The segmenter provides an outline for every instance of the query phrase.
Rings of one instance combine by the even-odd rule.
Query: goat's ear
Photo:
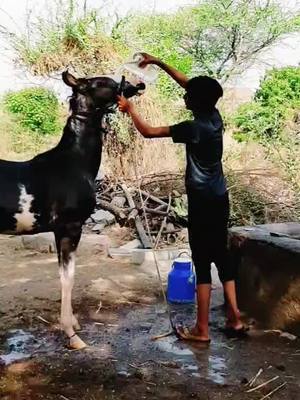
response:
[[[62,73],[62,78],[65,84],[71,87],[76,87],[78,83],[78,80],[71,74],[67,70]]]

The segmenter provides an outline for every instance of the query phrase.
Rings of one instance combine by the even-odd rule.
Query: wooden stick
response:
[[[98,206],[99,204],[100,208],[111,212],[115,215],[122,220],[126,220],[126,216],[122,209],[116,206],[111,204],[108,202],[104,200],[99,199],[98,202]]]
[[[285,382],[279,386],[266,395],[261,398],[260,400],[264,400],[271,396],[272,395],[276,392],[278,391],[285,386],[286,386],[287,382]]]
[[[251,379],[250,380],[248,383],[249,386],[252,387],[260,375],[262,374],[263,370],[264,369],[260,368],[256,375]]]
[[[150,214],[158,215],[163,216],[167,216],[168,214],[168,212],[161,211],[156,209],[151,209],[147,207],[144,207],[145,212],[149,213]]]
[[[127,199],[129,206],[131,209],[135,209],[136,207],[136,206],[133,200],[132,196],[129,191],[129,190],[125,184],[122,184],[120,185]]]
[[[255,391],[261,388],[278,379],[279,379],[279,376],[277,376],[273,378],[253,388],[246,391],[246,393],[250,393]]]
[[[155,196],[149,194],[145,191],[141,190],[141,194],[148,197],[148,199],[150,199],[155,202],[161,205],[164,205],[166,208],[168,205],[168,204],[159,198]]]
[[[127,219],[127,225],[132,228],[135,224],[135,220],[138,214],[138,210],[137,209],[133,209],[130,213]]]
[[[173,330],[172,330],[168,332],[167,333],[158,335],[153,337],[151,337],[151,341],[155,341],[161,339],[172,335],[173,334]]]
[[[151,249],[152,247],[151,242],[147,235],[143,226],[142,221],[139,215],[136,215],[135,219],[135,223],[138,234],[143,245],[145,249]],[[121,187],[127,199],[129,205],[131,209],[136,209],[136,206],[131,194],[129,190],[125,184],[121,184]]]
[[[160,211],[161,211],[166,208],[167,208],[167,205],[161,205],[157,207],[156,206],[155,210]]]
[[[36,318],[43,322],[47,324],[50,324],[50,322],[45,319],[44,318],[40,316],[36,316]]]
[[[64,400],[71,400],[65,396],[61,394],[60,393],[60,397]]]
[[[162,235],[174,235],[174,234],[182,232],[182,229],[178,229],[180,228],[169,231],[161,232]],[[156,235],[160,232],[157,230],[153,230],[152,229],[151,234]]]
[[[96,311],[96,314],[98,314],[102,308],[102,301],[100,301],[98,307]]]
[[[151,249],[152,247],[151,241],[147,235],[142,223],[140,216],[137,216],[135,220],[135,222],[136,228],[142,243],[145,249]]]
[[[172,198],[170,194],[169,196],[169,202],[166,215],[164,218],[163,222],[162,222],[160,230],[156,238],[154,248],[156,249],[159,243],[161,236],[162,232],[166,225],[167,217],[169,213],[171,205],[171,202]]]

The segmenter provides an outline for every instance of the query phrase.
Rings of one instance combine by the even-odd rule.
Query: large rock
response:
[[[126,201],[126,197],[122,196],[116,196],[112,199],[111,204],[120,208],[124,208],[127,200]]]
[[[47,253],[56,253],[56,248],[54,234],[50,232],[48,233],[41,233],[34,235],[26,235],[22,236],[22,243],[25,249],[34,250],[38,252]],[[82,234],[78,249],[78,253],[83,252],[87,252],[91,254],[99,254],[108,255],[108,250],[110,246],[110,240],[107,235],[89,234]]]
[[[156,250],[155,251],[155,256],[152,249],[136,249],[132,250],[131,255],[131,262],[136,265],[142,265],[143,263],[147,263],[149,262],[154,264],[155,260],[159,262],[164,261],[170,261],[170,265],[171,265],[171,261],[178,257],[179,257],[179,255],[188,251],[188,249],[180,249],[176,248],[170,249],[172,248],[166,248],[168,249]]]
[[[22,236],[22,243],[25,249],[38,251],[39,252],[48,253],[52,253],[56,252],[56,246],[55,241],[54,234],[50,232],[46,233],[41,233],[33,235],[26,235]]]
[[[108,256],[108,252],[110,245],[110,240],[108,236],[106,235],[100,234],[83,234],[79,244],[78,251],[79,256],[81,255],[79,254],[92,255],[101,255]]]
[[[295,223],[279,224],[262,225],[254,227],[242,227],[230,229],[230,241],[231,255],[238,268],[238,274],[237,287],[239,304],[240,308],[267,328],[286,330],[300,336],[300,239],[300,224]]]
[[[92,229],[92,232],[102,232],[104,229],[106,225],[105,223],[99,223],[95,225],[94,225]]]
[[[139,249],[143,248],[143,246],[140,240],[139,239],[135,239],[131,241],[121,246],[120,245],[120,249],[130,250]]]
[[[92,213],[91,218],[94,222],[98,223],[102,223],[108,225],[110,225],[114,223],[115,221],[115,216],[111,213],[109,211],[103,210],[97,210],[93,215]]]
[[[132,253],[137,249],[139,249],[143,248],[141,241],[137,239],[134,239],[121,246],[117,248],[110,248],[109,250],[109,254],[112,258],[121,257],[121,258],[126,257],[131,257]]]

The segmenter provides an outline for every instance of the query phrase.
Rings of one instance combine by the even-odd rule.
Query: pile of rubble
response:
[[[187,200],[183,190],[182,175],[178,174],[171,175],[166,176],[152,176],[152,178],[147,177],[142,184],[136,185],[136,182],[113,182],[109,179],[105,177],[96,181],[96,197],[97,201],[96,210],[86,222],[86,228],[95,233],[101,233],[106,227],[117,223],[121,226],[128,226],[132,232],[132,236],[138,238],[142,244],[143,248],[149,249],[153,247],[158,248],[181,243],[186,242],[187,238]]]

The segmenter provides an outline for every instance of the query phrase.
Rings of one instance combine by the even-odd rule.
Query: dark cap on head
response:
[[[214,79],[207,76],[199,76],[193,78],[189,80],[187,84],[186,90],[187,98],[186,96],[187,107],[193,111],[210,110],[214,108],[217,102],[223,95],[223,91],[222,87],[217,80]]]

